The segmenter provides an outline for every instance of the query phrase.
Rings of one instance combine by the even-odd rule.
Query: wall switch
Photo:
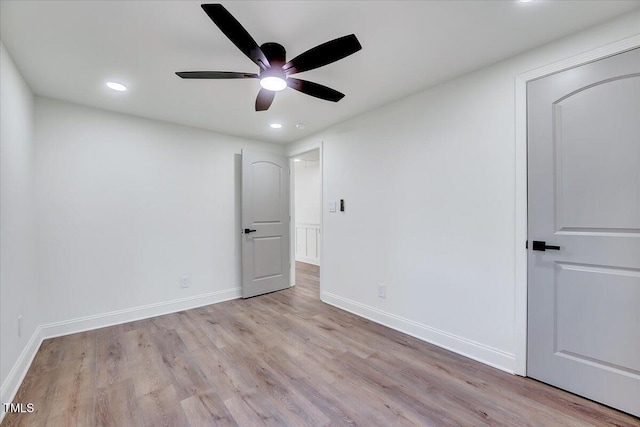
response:
[[[188,276],[184,276],[180,278],[180,287],[182,288],[186,288],[190,286],[190,277]]]
[[[18,318],[18,337],[21,337],[22,335],[22,328],[23,330],[22,323],[23,323],[22,320],[23,319],[22,315],[19,315]]]
[[[378,284],[378,289],[377,291],[378,297],[382,298],[386,298],[386,285],[382,284]]]
[[[330,202],[329,205],[329,212],[336,212],[336,202]]]

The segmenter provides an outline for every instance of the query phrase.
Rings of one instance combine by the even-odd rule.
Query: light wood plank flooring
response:
[[[43,343],[14,401],[34,404],[37,411],[31,414],[8,414],[2,426],[163,426],[258,425],[465,426],[583,426],[595,425],[640,426],[640,420],[536,381],[510,375],[319,302],[318,267],[297,263],[297,286],[291,289],[246,300],[237,300],[88,332],[47,340]]]

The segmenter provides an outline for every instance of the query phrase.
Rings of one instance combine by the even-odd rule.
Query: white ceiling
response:
[[[529,3],[510,1],[227,1],[223,3],[259,44],[270,41],[279,42],[286,47],[290,58],[318,44],[354,32],[363,46],[363,50],[338,62],[296,76],[335,88],[347,96],[336,104],[307,96],[290,89],[277,94],[268,112],[254,112],[254,101],[260,86],[258,80],[183,80],[174,75],[174,71],[209,70],[256,72],[258,68],[228,40],[200,8],[201,1],[20,1],[1,0],[0,5],[0,37],[35,94],[126,113],[267,141],[286,143],[309,135],[341,121],[438,83],[559,38],[640,7],[640,1],[536,1]],[[131,89],[125,93],[115,93],[103,86],[108,79],[124,83]],[[270,122],[281,122],[284,128],[276,130],[269,128]],[[295,128],[297,121],[307,125],[303,131]]]

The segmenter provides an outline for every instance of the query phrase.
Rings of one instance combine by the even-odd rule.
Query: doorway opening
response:
[[[292,275],[295,279],[295,285],[307,288],[320,299],[320,267],[321,263],[322,221],[322,180],[320,148],[315,149],[291,156],[291,176],[292,188],[291,192],[292,198],[291,207],[292,213],[291,217],[292,255]]]

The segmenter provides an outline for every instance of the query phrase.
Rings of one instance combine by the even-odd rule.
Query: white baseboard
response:
[[[42,342],[41,329],[39,325],[32,335],[0,388],[0,403],[7,403],[12,402],[30,367],[33,360],[39,349]],[[0,409],[0,423],[3,420],[6,413],[3,405]],[[19,402],[22,403],[29,403],[27,402]]]
[[[43,340],[49,338],[72,334],[134,321],[227,301],[241,297],[241,288],[237,287],[221,291],[136,307],[90,316],[38,326],[4,382],[0,390],[0,403],[12,402]],[[4,417],[5,413],[3,408],[0,408],[0,423]]]
[[[148,318],[213,304],[239,298],[241,297],[241,288],[237,287],[225,290],[163,302],[157,303],[74,319],[42,325],[42,338],[46,339],[115,325]]]
[[[515,372],[515,356],[505,352],[434,328],[360,303],[328,292],[324,292],[320,295],[322,301],[334,306],[388,327],[472,359],[512,374]]]
[[[296,261],[302,262],[318,266],[320,265],[320,260],[316,258],[313,258],[300,255],[297,255],[295,258]]]

